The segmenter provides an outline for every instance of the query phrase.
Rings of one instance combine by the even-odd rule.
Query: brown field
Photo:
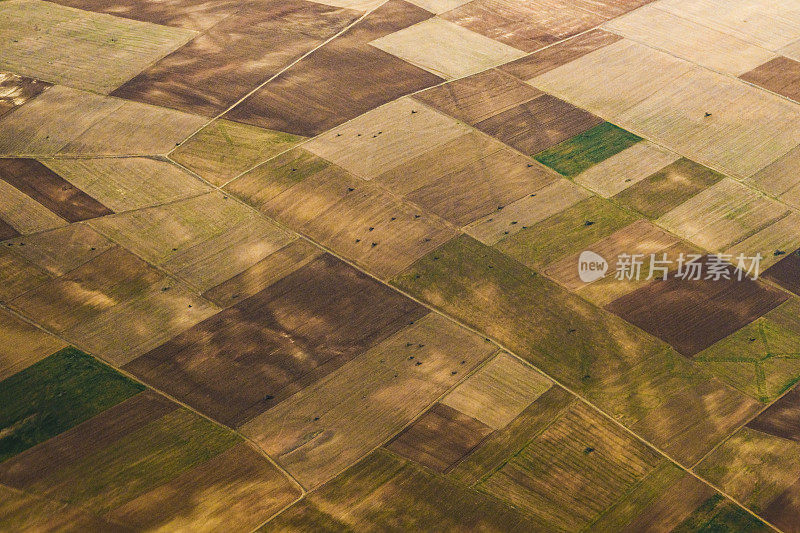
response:
[[[305,53],[335,34],[357,18],[357,12],[300,0],[279,1],[275,0],[263,0],[257,9],[247,6],[221,21],[185,45],[149,67],[113,91],[111,95],[207,116],[213,116],[224,111],[252,90]]]
[[[225,115],[227,119],[303,136],[313,136],[406,94],[437,84],[443,79],[369,45],[370,41],[430,18],[432,14],[418,7],[400,0],[389,0],[341,36],[288,70],[254,93]]]
[[[187,471],[167,483],[141,495],[108,514],[109,518],[127,525],[137,530],[158,531],[193,530],[214,530],[220,528],[231,530],[250,530],[287,505],[299,496],[299,489],[288,482],[284,475],[249,445],[242,443]]]
[[[46,89],[52,85],[36,79],[0,71],[0,116],[1,116],[18,107],[42,93]]]
[[[446,19],[479,33],[525,51],[530,52],[597,26],[607,18],[603,15],[576,7],[576,2],[568,2],[561,0],[534,0],[530,2],[522,2],[515,0],[503,0],[499,2],[488,0],[476,0],[441,15]],[[579,2],[586,5],[591,2]]]
[[[755,419],[748,423],[747,427],[772,435],[785,439],[792,440],[800,442],[800,406],[800,388],[796,387],[775,402]]]
[[[800,250],[796,250],[787,254],[775,264],[763,272],[763,276],[767,279],[776,283],[795,294],[800,295]]]
[[[585,55],[619,40],[619,36],[597,29],[590,31],[554,45],[539,51],[526,57],[507,64],[500,67],[501,70],[510,74],[521,80],[526,81],[566,64]]]
[[[469,124],[473,125],[483,120],[537,97],[543,93],[519,81],[497,69],[490,69],[485,71],[419,92],[413,98]]]
[[[529,155],[533,155],[587,130],[601,123],[602,119],[550,95],[542,95],[477,123],[475,127],[484,132]]]
[[[46,207],[60,217],[70,222],[76,222],[111,214],[111,210],[34,159],[0,159],[0,179],[8,183]]]
[[[425,313],[424,309],[329,255],[325,255],[311,262],[251,297],[202,322],[166,343],[125,365],[125,369],[229,425],[241,425],[300,390],[325,376],[371,346],[386,338]]]
[[[777,306],[788,298],[784,293],[749,279],[738,282],[733,274],[730,280],[683,280],[672,277],[666,280],[654,280],[649,284],[610,303],[605,308],[672,345],[681,354],[690,357],[751,322]]]
[[[493,345],[436,314],[428,314],[363,353],[322,379],[283,401],[243,426],[242,431],[256,441],[273,457],[307,487],[314,487],[328,480],[395,435],[496,349]]]
[[[12,226],[0,218],[0,241],[10,239],[20,235],[20,233]]]
[[[13,300],[10,305],[26,316],[62,335],[79,342],[81,346],[118,364],[122,364],[162,343],[217,311],[216,307],[195,296],[185,288],[122,248],[115,246],[59,278],[36,284],[37,288]]]
[[[302,239],[295,239],[285,246],[267,256],[249,268],[203,293],[203,297],[222,307],[228,307],[239,301],[252,296],[318,257],[324,253],[321,249]]]
[[[439,402],[386,445],[386,449],[440,473],[445,473],[478,446],[483,439],[491,433],[492,429],[477,420]]]
[[[741,75],[740,78],[744,80],[796,101],[800,101],[800,62],[782,56],[771,60]]]
[[[27,194],[0,178],[0,217],[4,219],[5,223],[19,235],[30,235],[61,227],[67,226],[68,222]]]

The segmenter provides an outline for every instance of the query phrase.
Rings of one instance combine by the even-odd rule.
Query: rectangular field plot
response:
[[[709,71],[692,70],[678,80],[661,89],[615,118],[617,123],[670,149],[736,177],[747,178],[796,147],[800,129],[800,108],[794,103],[735,79]]]
[[[458,226],[462,226],[490,213],[498,212],[510,203],[533,194],[557,179],[556,175],[489,137],[473,132],[459,137],[446,144],[431,150],[394,168],[374,179],[388,190]]]
[[[304,144],[302,148],[330,161],[357,176],[367,180],[433,148],[468,133],[469,128],[446,115],[433,111],[409,98],[403,98],[367,113]]]
[[[437,314],[428,314],[363,353],[322,379],[280,403],[243,426],[242,431],[258,443],[306,487],[314,487],[333,477],[397,433],[480,362],[495,350],[494,345]],[[489,430],[483,424],[475,423],[464,429]]]
[[[550,376],[585,395],[607,412],[684,463],[694,462],[757,409],[760,404],[697,369],[687,360],[650,335],[597,308],[506,256],[467,237],[460,237],[448,243],[417,262],[392,281],[410,294],[455,317],[489,337],[494,338]]]
[[[213,116],[224,111],[259,85],[310,50],[341,30],[358,17],[357,12],[300,0],[279,1],[266,0],[258,4],[246,6],[198,36],[176,51],[142,70],[113,92],[115,96],[207,116]]]
[[[5,304],[19,295],[43,284],[53,277],[23,256],[18,255],[11,247],[4,245],[0,247],[0,268],[3,272],[4,282],[0,287],[0,302]]]
[[[791,211],[788,215],[767,226],[763,229],[736,244],[724,252],[733,256],[734,262],[740,253],[747,257],[754,257],[757,253],[762,256],[760,263],[760,271],[764,272],[770,267],[783,260],[791,251],[800,248],[800,233],[796,232],[800,224],[800,214]],[[772,280],[797,294],[800,290],[800,285],[792,287],[773,278]],[[791,277],[784,277],[785,281],[791,283]],[[777,273],[778,268],[772,272]]]
[[[47,81],[101,93],[108,93],[156,60],[168,54],[194,37],[197,32],[124,19],[108,15],[88,12],[51,3],[26,0],[11,0],[0,5],[0,37],[6,44],[0,52],[0,68]]]
[[[674,86],[676,81],[692,69],[698,69],[687,62],[633,41],[624,39],[609,44],[545,73],[536,73],[530,78],[524,80],[536,87],[608,120],[614,121],[618,115],[664,87]]]
[[[382,37],[368,44],[375,47],[447,79],[461,78],[519,58],[525,55],[524,51],[491,39],[458,25],[440,18],[432,18],[417,24]]]
[[[429,410],[386,445],[386,449],[440,473],[445,473],[478,446],[483,439],[492,432],[491,428],[457,410],[438,402]]]
[[[170,153],[169,158],[188,168],[213,184],[220,186],[260,163],[290,148],[301,141],[303,137],[268,130],[224,120],[217,120],[206,126]]]
[[[146,260],[187,282],[202,292],[239,274],[290,242],[295,237],[242,204],[216,192],[183,201],[122,214],[96,221],[94,227]]]
[[[357,178],[309,152],[298,148],[260,166],[230,183],[226,189],[274,219],[310,237],[363,266],[372,274],[384,278],[391,277],[423,255],[454,236],[456,232],[440,218],[422,211],[415,205],[406,202],[377,185]]]
[[[800,170],[800,146],[798,146],[762,169],[745,182],[763,192],[778,199],[796,209],[800,208],[800,178],[798,174]]]
[[[677,238],[645,220],[639,220],[627,226],[598,241],[589,244],[586,249],[594,252],[607,259],[610,263],[611,270],[606,274],[607,278],[614,277],[613,265],[618,257],[625,253],[631,256],[640,255],[643,261],[649,261],[651,254],[656,254],[657,259],[667,250],[679,242]],[[587,285],[580,280],[578,267],[580,253],[574,253],[549,265],[544,271],[546,275],[560,283],[570,290],[577,290]],[[645,265],[642,265],[641,276],[647,276],[649,272]]]
[[[413,98],[460,120],[473,125],[480,121],[507,110],[541,95],[540,91],[496,69],[491,69],[486,71],[425,90],[414,95]]]
[[[8,72],[0,72],[0,116],[5,114],[34,98],[51,86],[50,84],[33,78],[21,76]]]
[[[775,54],[759,46],[738,38],[732,35],[686,19],[680,13],[674,14],[660,9],[661,3],[657,2],[603,24],[603,29],[616,33],[630,39],[664,51],[704,67],[724,73],[738,76],[773,58]]]
[[[0,154],[19,155],[33,154],[52,155],[59,152],[86,155],[153,155],[164,154],[202,125],[205,119],[194,115],[99,95],[56,85],[20,108],[0,118]]]
[[[598,29],[594,29],[538,51],[525,57],[502,66],[498,68],[521,80],[529,80],[539,75],[564,65],[585,55],[621,39],[619,36]]]
[[[594,165],[604,161],[637,144],[641,138],[610,123],[604,122],[558,144],[538,153],[535,157],[538,161],[567,177],[573,177],[585,171]]]
[[[325,255],[309,263],[260,292],[221,312],[126,365],[125,369],[229,425],[241,425],[307,386],[323,378],[361,353],[425,314],[424,308],[332,257]]]
[[[0,334],[7,344],[0,356],[0,380],[3,380],[66,346],[65,342],[52,336],[5,310],[0,310]]]
[[[702,191],[657,219],[658,224],[701,247],[711,251],[719,251],[760,230],[788,213],[787,207],[760,194],[756,191],[731,179],[724,179]]]
[[[552,183],[529,195],[506,205],[503,209],[481,219],[468,226],[465,230],[468,234],[487,245],[492,245],[506,237],[517,233],[587,198],[591,194],[565,179],[558,179]]]
[[[67,506],[63,503],[50,500],[34,495],[0,484],[0,527],[10,530],[19,531],[53,531],[71,529],[78,529],[88,531],[113,531],[117,525],[73,507]]]
[[[381,448],[375,451],[361,461],[266,524],[262,531],[302,531],[318,528],[343,531],[364,528],[372,530],[430,530],[432,523],[439,530],[472,531],[481,529],[519,533],[542,530],[543,524],[508,505],[456,483],[407,461]]]
[[[621,203],[638,211],[649,218],[658,218],[724,178],[724,175],[684,158],[682,158],[661,169],[616,195],[615,199]]]
[[[110,240],[96,232],[86,224],[71,224],[71,225],[31,235],[22,236],[5,243],[8,250],[15,255],[23,258],[52,276],[60,276],[79,267],[89,261],[99,256],[114,246]]]
[[[186,471],[162,485],[153,488],[115,509],[108,516],[116,521],[140,530],[171,529],[213,529],[218,527],[228,529],[252,529],[299,496],[299,489],[266,458],[247,444],[241,443]]]
[[[241,9],[242,4],[233,0],[220,0],[212,4],[208,3],[199,3],[194,0],[174,0],[168,3],[153,3],[146,0],[57,0],[57,4],[100,13],[104,13],[118,17],[167,26],[183,28],[200,32],[208,29],[228,16]]]
[[[441,403],[483,423],[493,429],[503,429],[533,402],[550,388],[552,383],[534,370],[506,353],[500,353],[477,372],[442,399]]]
[[[501,468],[479,484],[479,488],[511,503],[553,527],[573,531],[590,524],[606,509],[655,468],[663,460],[661,456],[585,405],[580,404],[571,408],[531,442],[516,454]]]
[[[210,188],[190,174],[167,162],[148,158],[106,158],[84,159],[55,159],[43,160],[46,166],[71,184],[95,198],[116,213],[173,201],[207,192]]]
[[[730,280],[720,279],[684,280],[672,277],[666,280],[654,280],[649,285],[622,297],[607,305],[606,308],[645,330],[669,343],[685,356],[690,357],[751,322],[785,301],[789,297],[785,293],[749,279],[738,281],[733,274]]]
[[[169,278],[129,252],[117,246],[97,256],[64,276],[37,284],[37,288],[15,299],[11,306],[26,316],[99,355],[118,364],[122,364],[174,336],[217,311],[216,307],[192,294],[184,286]]]
[[[4,233],[3,240],[15,237],[19,235],[26,235],[66,226],[68,222],[30,196],[3,179],[0,179],[0,217],[3,221]]]
[[[406,94],[432,86],[444,80],[439,77],[369,45],[371,41],[430,18],[432,13],[401,0],[389,0],[347,31],[296,64],[259,89],[226,114],[224,118],[282,132],[305,136],[314,136]]]
[[[635,216],[598,197],[591,197],[568,208],[499,241],[495,246],[499,250],[532,268],[540,268],[553,263],[564,257],[583,250],[591,244],[606,237],[637,220]]]
[[[514,107],[478,122],[474,127],[529,155],[536,154],[599,124],[601,119],[568,103],[548,95],[542,95],[532,100]]]
[[[582,9],[593,2],[569,2],[562,0],[535,0],[528,2],[522,2],[518,0],[503,0],[495,3],[490,0],[476,0],[443,14],[442,17],[473,31],[527,52],[531,52],[547,45],[567,38],[597,26],[608,17],[590,9]]]
[[[574,177],[575,182],[588,188],[603,197],[609,198],[632,186],[679,159],[678,155],[667,151],[648,142],[644,142],[635,144],[608,158],[601,162],[596,163]]]
[[[796,294],[800,295],[800,250],[795,250],[782,257],[777,263],[773,265],[764,272],[764,277],[769,280]]]
[[[94,198],[72,184],[37,161],[32,159],[0,159],[0,179],[11,185],[68,222],[77,222],[114,213]]]
[[[800,23],[792,2],[764,0],[663,0],[658,3],[658,8],[770,50],[786,46],[800,38]]]

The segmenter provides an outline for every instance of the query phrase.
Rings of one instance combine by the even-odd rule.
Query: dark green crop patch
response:
[[[63,349],[14,375],[0,382],[0,462],[67,430],[145,389],[143,385],[130,379],[75,348],[69,347]]]
[[[576,176],[590,167],[611,157],[642,140],[641,138],[608,122],[604,122],[590,129],[536,155],[536,160],[567,177]]]

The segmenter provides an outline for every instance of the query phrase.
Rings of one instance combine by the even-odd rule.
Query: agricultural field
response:
[[[0,0],[0,531],[248,532],[758,532],[800,533],[800,3],[791,0]]]

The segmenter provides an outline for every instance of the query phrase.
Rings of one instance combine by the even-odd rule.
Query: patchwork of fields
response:
[[[0,531],[776,531],[800,533],[800,1],[786,0],[0,0]],[[606,265],[586,277],[586,252]]]

